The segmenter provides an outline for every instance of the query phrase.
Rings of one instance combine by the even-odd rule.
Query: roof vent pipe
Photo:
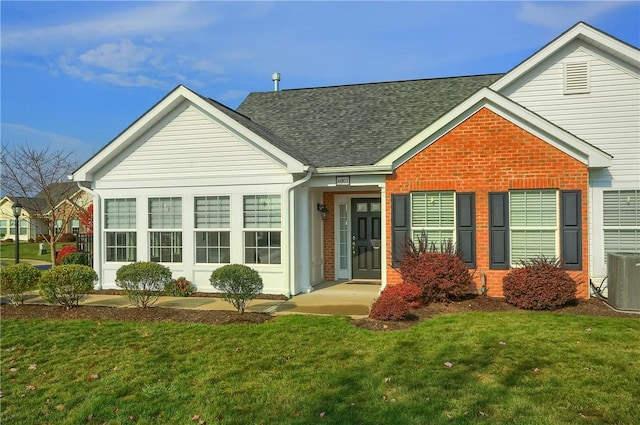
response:
[[[274,91],[279,91],[280,73],[276,72],[275,71],[272,75],[272,79],[274,83]]]

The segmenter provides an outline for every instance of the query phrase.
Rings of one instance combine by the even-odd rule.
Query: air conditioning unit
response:
[[[640,253],[609,253],[607,259],[608,285],[608,303],[615,308],[622,310],[640,311]]]

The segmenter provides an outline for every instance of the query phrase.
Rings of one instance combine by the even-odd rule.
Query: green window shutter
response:
[[[409,235],[410,219],[410,211],[409,200],[410,196],[407,194],[391,194],[391,213],[392,235],[392,267],[398,267],[401,262],[406,242]]]
[[[508,269],[510,264],[509,251],[509,199],[507,191],[499,193],[489,193],[489,204],[490,238],[489,242],[490,254],[490,269]]]
[[[581,191],[561,191],[561,258],[565,268],[571,270],[582,270],[582,237],[581,214]]]
[[[456,214],[457,218],[457,246],[467,267],[472,268],[476,267],[476,239],[475,235],[476,231],[475,224],[475,193],[457,193],[457,210]]]

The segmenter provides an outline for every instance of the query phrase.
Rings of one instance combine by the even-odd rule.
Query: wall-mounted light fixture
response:
[[[323,204],[318,203],[317,206],[317,211],[319,211],[321,215],[321,219],[324,220],[326,219],[329,212],[328,208]]]

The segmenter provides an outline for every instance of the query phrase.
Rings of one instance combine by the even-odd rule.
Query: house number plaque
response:
[[[349,186],[350,184],[350,177],[348,176],[336,176],[336,185],[339,186]]]

